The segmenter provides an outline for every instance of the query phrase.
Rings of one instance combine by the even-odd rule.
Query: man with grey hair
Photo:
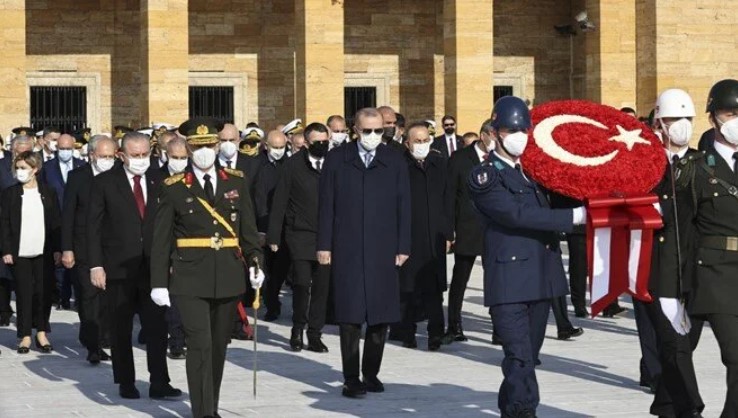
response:
[[[111,340],[114,382],[119,384],[119,396],[128,399],[136,399],[141,396],[134,384],[136,380],[131,341],[134,313],[139,313],[145,335],[148,368],[150,376],[149,398],[160,399],[180,397],[181,391],[170,386],[166,357],[167,345],[167,327],[165,319],[165,307],[157,306],[150,298],[150,278],[149,267],[155,214],[158,204],[158,195],[163,175],[157,167],[151,167],[149,140],[147,136],[136,132],[124,134],[119,155],[123,163],[93,178],[87,220],[87,250],[91,281],[94,286],[107,292],[107,302],[111,312]]]
[[[33,138],[25,135],[20,135],[13,138],[11,145],[12,153],[13,158],[21,153],[25,151],[29,151],[33,150]]]

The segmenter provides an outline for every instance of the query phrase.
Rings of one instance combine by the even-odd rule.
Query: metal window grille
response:
[[[199,87],[191,86],[189,89],[189,114],[190,118],[197,117],[213,117],[225,123],[234,123],[234,88],[230,86],[213,86]]]
[[[499,98],[507,96],[512,96],[513,94],[513,87],[511,86],[502,85],[498,86],[494,86],[493,88],[494,102],[496,103]]]
[[[30,90],[30,107],[31,113],[30,117],[31,127],[37,131],[49,127],[56,127],[65,132],[72,132],[87,127],[87,94],[86,87],[32,86]]]
[[[347,125],[349,127],[353,126],[355,113],[359,110],[366,107],[376,107],[376,87],[346,87],[344,90],[344,113]]]

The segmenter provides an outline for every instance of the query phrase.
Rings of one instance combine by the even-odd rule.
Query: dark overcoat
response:
[[[447,204],[455,234],[454,252],[463,255],[481,255],[483,247],[483,232],[482,223],[478,213],[474,209],[471,202],[467,186],[467,181],[470,171],[481,162],[475,149],[478,145],[475,143],[454,153],[448,161],[448,183]]]

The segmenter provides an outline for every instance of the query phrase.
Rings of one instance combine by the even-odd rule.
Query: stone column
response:
[[[0,50],[2,54],[0,61],[0,132],[5,140],[11,129],[17,126],[28,124],[30,119],[29,104],[29,95],[26,76],[26,33],[25,0],[6,0],[0,2]]]
[[[141,0],[141,64],[142,79],[141,112],[141,124],[146,126],[153,121],[160,121],[176,124],[185,120],[189,117],[188,42],[188,0]]]
[[[457,120],[457,132],[478,131],[483,121],[490,117],[493,104],[493,0],[444,0],[444,57],[445,113],[455,116]]]
[[[296,53],[296,86],[295,97],[296,105],[295,114],[306,124],[317,121],[324,123],[327,117],[333,114],[344,115],[344,13],[343,2],[332,0],[295,0],[295,21],[297,30],[295,43]]]
[[[618,108],[626,106],[636,107],[636,6],[634,0],[586,0],[586,8],[590,22],[595,25],[595,29],[580,35],[586,37],[585,45],[586,55],[586,99],[609,105]],[[641,113],[649,111],[645,109],[636,109]]]

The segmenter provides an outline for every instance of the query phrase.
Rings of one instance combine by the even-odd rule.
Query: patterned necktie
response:
[[[367,152],[365,155],[364,159],[365,165],[368,168],[372,161],[372,154]]]
[[[135,201],[141,218],[142,219],[144,218],[145,208],[145,201],[141,184],[142,177],[139,175],[134,175],[133,179],[134,181],[134,185],[133,189]]]
[[[214,190],[213,185],[211,181],[211,177],[208,173],[203,176],[204,182],[204,189],[206,198],[208,202],[212,204],[214,200]]]

